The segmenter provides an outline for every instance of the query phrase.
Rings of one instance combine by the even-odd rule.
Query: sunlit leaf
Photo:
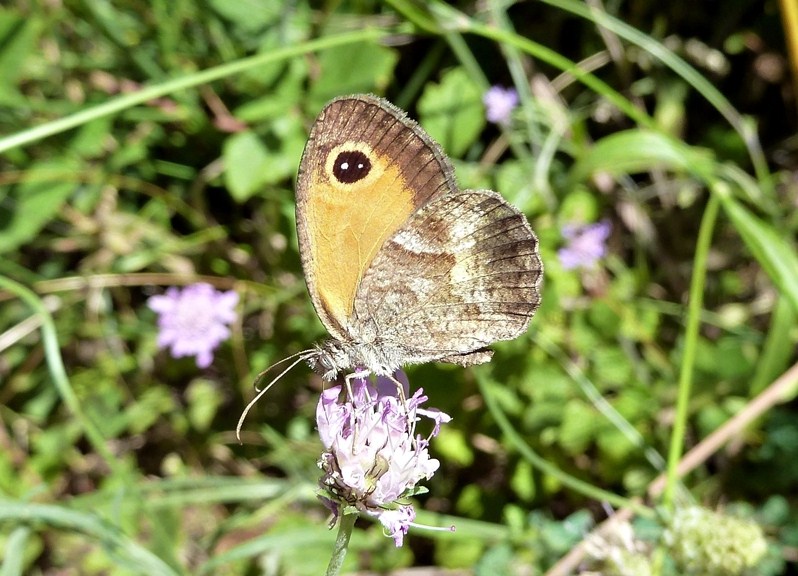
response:
[[[479,89],[471,80],[463,68],[455,68],[443,74],[440,84],[428,84],[418,102],[419,121],[434,139],[441,144],[447,154],[460,157],[474,142],[485,126],[484,110]]]
[[[725,211],[753,255],[779,290],[791,303],[794,310],[798,311],[798,257],[795,246],[785,235],[780,233],[771,225],[761,220],[735,200],[730,195],[722,194],[721,199]]]
[[[0,253],[8,252],[32,240],[48,222],[56,216],[63,205],[77,187],[74,175],[79,171],[79,165],[72,161],[63,159],[42,162],[27,170],[24,179],[0,207]]]
[[[572,171],[571,178],[578,181],[584,179],[597,172],[605,172],[616,175],[639,173],[654,169],[666,169],[690,172],[702,178],[709,178],[714,168],[714,160],[708,150],[693,147],[662,133],[641,129],[636,129],[616,133],[598,140],[587,152],[580,156]]]
[[[268,150],[253,132],[240,132],[230,137],[225,143],[223,153],[225,165],[225,183],[230,193],[237,201],[242,202],[248,199],[260,188],[264,181],[264,166],[269,160]]]
[[[319,54],[318,67],[320,74],[312,85],[309,96],[309,104],[314,115],[322,108],[325,103],[334,97],[347,94],[370,92],[382,92],[393,77],[394,68],[399,58],[395,50],[375,43],[357,43],[326,49]]]

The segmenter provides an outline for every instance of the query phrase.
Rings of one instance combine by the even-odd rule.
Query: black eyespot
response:
[[[371,163],[368,158],[363,152],[356,150],[352,150],[339,153],[333,165],[333,173],[335,177],[339,182],[348,184],[356,182],[366,177],[369,173],[371,169]]]

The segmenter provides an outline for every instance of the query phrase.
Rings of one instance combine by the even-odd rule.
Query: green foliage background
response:
[[[61,2],[21,1],[0,10],[0,574],[321,574],[335,538],[315,497],[319,445],[312,418],[322,383],[305,369],[294,369],[253,409],[239,444],[232,431],[260,370],[324,336],[304,289],[293,222],[293,182],[310,123],[329,98],[358,91],[380,93],[407,110],[451,155],[461,187],[496,189],[526,213],[540,239],[546,270],[543,303],[527,335],[497,346],[492,364],[471,369],[432,365],[408,369],[412,386],[423,386],[433,405],[455,417],[431,447],[442,466],[417,504],[422,524],[458,527],[455,533],[414,530],[401,550],[368,522],[359,523],[345,569],[387,572],[403,567],[431,565],[479,574],[543,574],[578,545],[612,507],[633,509],[636,537],[664,553],[661,573],[679,573],[661,537],[673,508],[694,502],[757,519],[773,548],[757,574],[793,573],[798,539],[794,493],[798,477],[798,428],[795,404],[798,288],[795,96],[784,42],[798,35],[775,1],[691,3],[459,2],[166,1],[65,0]],[[241,293],[240,320],[208,371],[156,349],[155,315],[144,304],[164,287],[201,281]],[[613,222],[608,256],[590,270],[564,271],[557,259],[563,225],[603,219]],[[515,86],[522,100],[510,127],[501,129],[485,121],[482,94],[492,84]],[[681,454],[716,432],[723,438],[679,484],[674,473]],[[651,489],[656,477],[670,470],[668,488]],[[723,428],[734,416],[751,415],[744,425]]]

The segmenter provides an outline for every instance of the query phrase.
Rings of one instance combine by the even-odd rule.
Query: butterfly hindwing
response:
[[[481,351],[494,341],[512,339],[525,331],[532,315],[539,305],[542,264],[537,249],[537,240],[524,216],[493,191],[464,191],[444,195],[425,205],[382,245],[363,278],[356,295],[352,331],[359,340],[376,339],[379,346],[397,349],[407,362],[423,362],[436,359],[464,364],[479,363],[490,358]]]

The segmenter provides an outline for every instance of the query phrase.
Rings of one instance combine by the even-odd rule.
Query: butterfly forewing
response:
[[[320,318],[333,337],[343,340],[350,339],[349,328],[356,291],[365,272],[388,238],[404,225],[417,209],[433,199],[456,190],[451,165],[438,146],[403,112],[388,102],[372,96],[363,95],[336,99],[326,106],[314,124],[302,158],[297,185],[297,227],[303,266],[311,298]]]

